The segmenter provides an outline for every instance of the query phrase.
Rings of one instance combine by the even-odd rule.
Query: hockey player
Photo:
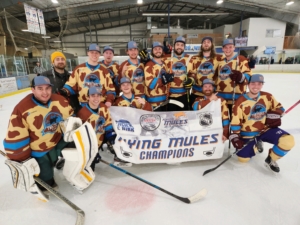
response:
[[[94,87],[90,87],[88,91],[88,103],[78,112],[77,116],[84,122],[88,121],[93,127],[97,136],[98,142],[98,148],[100,148],[104,141],[106,144],[108,141],[108,146],[113,145],[115,141],[116,135],[113,129],[111,117],[108,108],[102,103],[100,103],[101,97],[101,89]],[[114,159],[115,163],[114,164],[118,166],[124,166],[125,163],[127,167],[132,165],[131,164],[119,159],[116,155],[113,149],[109,148],[110,152],[115,155]],[[94,170],[95,168],[95,164],[99,162],[101,158],[98,152],[96,158],[90,167]]]
[[[245,57],[234,52],[235,48],[234,41],[233,39],[225,39],[223,42],[223,48],[224,56],[220,59],[218,67],[218,77],[216,82],[218,95],[226,100],[227,102],[230,114],[231,116],[233,102],[246,91],[247,84],[250,78],[252,73],[248,65],[248,61]]]
[[[190,101],[192,105],[193,104],[196,98],[200,96],[204,96],[205,95],[202,90],[202,82],[206,79],[210,79],[214,81],[215,81],[217,73],[215,73],[217,69],[219,61],[220,61],[221,55],[216,54],[215,49],[215,48],[212,37],[207,36],[202,39],[201,49],[198,55],[192,57],[189,62],[188,67],[188,76],[194,79],[195,83],[192,88],[192,93],[190,97]]]
[[[114,105],[116,106],[129,107],[127,106],[139,109],[147,110],[148,111],[152,111],[152,107],[150,103],[147,102],[144,98],[135,96],[133,92],[132,94],[132,87],[131,80],[127,77],[123,77],[120,81],[120,88],[123,93],[122,95],[115,100]]]
[[[64,97],[52,93],[52,85],[47,77],[41,76],[33,78],[32,85],[32,94],[28,95],[17,104],[14,109],[10,118],[7,135],[4,141],[4,146],[8,159],[5,163],[10,167],[15,188],[30,192],[46,202],[48,198],[44,193],[45,189],[41,186],[35,184],[33,176],[37,176],[53,188],[57,187],[54,178],[54,166],[63,148],[67,146],[69,142],[74,140],[67,134],[64,139],[62,133],[59,123],[65,120],[73,114],[73,110]],[[73,123],[67,127],[79,127],[82,121],[78,118],[73,118]]]
[[[287,154],[294,146],[294,137],[278,127],[281,125],[281,117],[284,113],[284,109],[280,103],[269,93],[261,91],[264,83],[264,77],[260,74],[255,74],[250,78],[250,82],[248,86],[249,92],[241,95],[234,104],[231,125],[232,133],[229,138],[236,149],[241,149],[237,154],[239,161],[243,162],[247,162],[256,154],[257,150],[255,146],[256,141],[260,140],[274,145],[269,151],[268,157],[265,160],[266,166],[274,172],[278,173],[280,170],[276,161]],[[248,139],[255,137],[255,140],[248,142]],[[243,144],[247,144],[245,148]]]
[[[114,49],[110,46],[105,46],[103,50],[104,61],[103,59],[100,63],[100,64],[104,66],[108,71],[109,72],[116,91],[116,96],[119,96],[120,93],[118,81],[118,77],[119,65],[114,60],[113,62],[114,53]]]
[[[221,110],[222,118],[223,132],[222,141],[224,142],[228,139],[229,135],[229,113],[227,105],[225,100],[221,97],[217,96],[218,93],[214,93],[215,86],[214,82],[210,79],[206,79],[202,82],[202,86],[201,88],[204,96],[198,97],[195,101],[193,105],[193,110],[199,110],[203,108],[212,101],[217,101],[219,98],[221,101]]]
[[[185,46],[186,42],[185,43],[185,38],[180,36],[175,39],[174,46],[174,57],[167,57],[164,61],[168,69],[172,67],[172,73],[168,74],[163,79],[164,84],[170,83],[170,87],[169,92],[170,99],[174,99],[184,104],[184,109],[181,108],[174,104],[168,104],[168,111],[174,111],[189,110],[189,93],[194,81],[190,78],[187,77],[187,66],[189,58],[189,55],[184,53]]]
[[[127,43],[127,53],[129,57],[129,59],[125,61],[120,65],[119,70],[119,83],[122,77],[128,77],[131,81],[134,95],[140,97],[145,97],[144,84],[144,65],[138,58],[138,53],[139,55],[138,48],[136,42],[132,41],[131,41]]]
[[[145,87],[146,99],[152,106],[154,108],[158,106],[167,100],[167,86],[163,84],[162,77],[163,76],[170,76],[170,74],[167,74],[167,70],[166,66],[162,60],[163,52],[163,46],[162,44],[158,42],[154,42],[152,45],[152,53],[151,51],[152,59],[146,64],[145,69]],[[158,108],[157,107],[157,111],[166,111],[166,106],[163,106]]]
[[[81,106],[87,104],[87,92],[90,86],[100,87],[102,93],[101,102],[105,102],[106,107],[111,107],[115,97],[115,89],[109,73],[105,67],[100,65],[98,62],[100,55],[100,49],[98,45],[94,44],[90,44],[88,48],[88,61],[77,66],[74,70],[69,79],[64,86],[60,93],[65,96],[75,95],[79,95],[78,98]]]

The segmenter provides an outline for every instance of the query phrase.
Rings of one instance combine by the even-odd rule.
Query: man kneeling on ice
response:
[[[35,183],[33,176],[37,176],[53,188],[58,188],[54,178],[54,166],[63,148],[67,147],[68,143],[73,141],[73,136],[76,145],[78,149],[72,149],[73,154],[64,154],[66,161],[64,169],[64,175],[69,174],[65,178],[79,190],[82,190],[90,185],[93,181],[95,176],[89,166],[95,157],[97,150],[97,141],[92,128],[90,124],[85,124],[81,126],[82,122],[79,118],[70,117],[73,113],[73,109],[65,98],[56,94],[52,94],[52,85],[47,77],[41,76],[36,76],[32,82],[32,94],[28,95],[15,106],[10,118],[7,135],[4,141],[4,146],[8,159],[4,162],[10,167],[14,187],[32,193],[42,200],[47,201],[49,197],[47,191],[42,186]],[[86,146],[82,146],[78,140],[82,140],[89,135],[88,131],[92,131],[90,136],[91,142]],[[72,155],[72,163],[77,162],[77,168],[70,170],[70,155]],[[59,123],[64,123],[67,129],[64,136]],[[81,158],[83,154],[87,155],[85,160]],[[66,171],[72,171],[72,173],[66,173]],[[79,126],[80,128],[75,131]]]

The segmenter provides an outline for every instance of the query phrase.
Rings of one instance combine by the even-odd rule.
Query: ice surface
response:
[[[262,224],[283,225],[300,225],[300,153],[299,149],[300,127],[300,104],[282,119],[283,123],[282,127],[294,135],[296,142],[294,149],[278,162],[281,170],[279,175],[275,175],[264,167],[264,160],[271,145],[264,143],[264,153],[255,156],[248,164],[240,164],[235,156],[219,168],[203,177],[202,173],[206,170],[214,167],[227,157],[227,148],[222,159],[214,160],[183,163],[179,166],[161,164],[135,165],[127,170],[179,196],[189,197],[195,194],[203,188],[208,190],[207,196],[198,202],[188,205],[108,166],[100,163],[96,167],[97,178],[92,186],[82,194],[75,191],[64,178],[61,171],[55,171],[55,178],[60,188],[60,192],[84,211],[86,215],[86,225],[103,224],[138,224],[203,224],[258,225]],[[17,190],[12,187],[10,172],[4,162],[4,158],[0,156],[0,225],[60,225],[75,224],[76,213],[70,208],[52,195],[49,203],[43,203],[30,194]],[[300,99],[300,74],[274,74],[265,74],[266,83],[263,90],[271,93],[283,104],[286,109]],[[15,104],[30,92],[28,92],[1,99],[0,122],[1,127],[0,134],[1,140],[5,138],[9,116]],[[103,153],[103,158],[108,161],[112,161],[113,157],[107,153]],[[0,148],[3,149],[2,141]]]

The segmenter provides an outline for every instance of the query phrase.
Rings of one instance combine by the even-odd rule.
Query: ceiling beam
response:
[[[0,9],[6,8],[11,6],[25,2],[28,2],[28,0],[5,0],[1,0],[0,3]],[[33,1],[31,0],[29,0],[29,1]]]

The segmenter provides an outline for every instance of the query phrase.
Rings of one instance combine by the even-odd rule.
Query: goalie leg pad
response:
[[[91,165],[98,151],[98,143],[96,135],[94,130],[90,123],[86,122],[81,127],[76,130],[72,136],[76,146],[76,148],[65,148],[62,152],[65,159],[65,165],[63,171],[63,173],[66,178],[77,190],[81,191],[87,188],[95,179],[95,175],[91,167]]]

